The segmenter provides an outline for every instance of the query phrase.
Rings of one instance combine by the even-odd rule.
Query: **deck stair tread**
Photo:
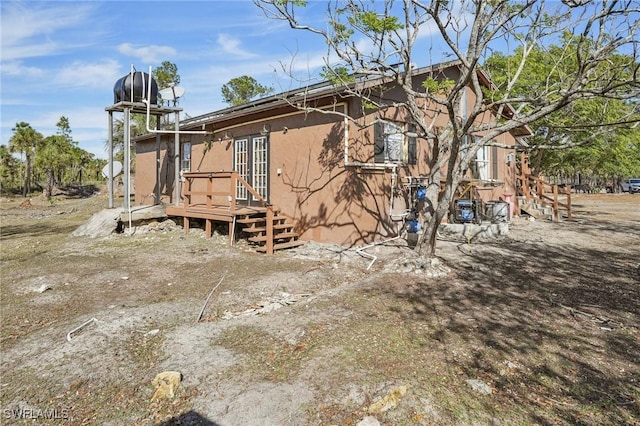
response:
[[[252,233],[259,233],[266,232],[267,230],[266,226],[263,227],[251,227],[245,228],[244,227],[243,232]],[[294,225],[290,223],[286,223],[284,224],[274,224],[273,226],[274,230],[293,229]]]
[[[190,219],[200,219],[205,221],[205,234],[207,238],[211,237],[213,229],[213,222],[227,222],[229,227],[229,244],[233,245],[234,239],[238,237],[245,238],[254,245],[257,251],[271,254],[276,250],[298,246],[305,243],[298,240],[300,236],[290,218],[281,214],[281,210],[262,197],[257,191],[235,171],[221,171],[217,172],[189,172],[184,174],[185,182],[181,198],[182,204],[167,206],[166,211],[167,215],[182,216],[184,223],[185,232],[189,232]],[[244,186],[261,204],[257,206],[242,205],[242,200],[237,200],[234,188]]]
[[[291,239],[299,237],[299,234],[295,232],[285,232],[287,233],[283,233],[275,234],[273,238],[275,240],[274,241],[287,239]],[[247,238],[248,241],[253,242],[266,242],[268,236],[264,235],[259,235],[257,236]]]
[[[262,216],[258,217],[254,217],[239,219],[236,220],[237,223],[245,225],[261,223],[265,223],[266,221],[266,217]],[[276,215],[273,219],[275,223],[275,221],[285,221],[286,219],[285,217],[277,216]]]
[[[278,243],[274,244],[274,250],[278,250],[296,247],[303,245],[306,242],[299,240],[294,240],[296,241],[291,241],[283,243]],[[266,247],[264,246],[260,246],[256,248],[256,251],[261,252],[266,252]]]

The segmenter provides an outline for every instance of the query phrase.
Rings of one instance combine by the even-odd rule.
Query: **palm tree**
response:
[[[25,156],[25,170],[23,192],[23,196],[26,197],[31,191],[31,181],[32,159],[37,145],[43,138],[42,134],[38,132],[25,122],[19,122],[12,130],[14,133],[9,142],[9,148],[11,152],[19,152]]]
[[[16,182],[16,178],[17,170],[19,166],[16,158],[11,153],[8,147],[4,145],[0,145],[0,190],[8,191],[13,189]]]

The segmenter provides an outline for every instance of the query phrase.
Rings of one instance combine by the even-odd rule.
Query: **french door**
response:
[[[234,162],[233,167],[245,181],[247,181],[262,198],[268,201],[269,191],[269,185],[268,178],[269,172],[269,157],[268,140],[267,136],[250,136],[252,137],[239,138],[234,140]],[[238,204],[249,205],[260,205],[259,200],[252,194],[239,182],[236,187],[236,199]]]

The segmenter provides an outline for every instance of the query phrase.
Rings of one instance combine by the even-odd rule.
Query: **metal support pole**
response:
[[[124,173],[124,200],[123,207],[125,211],[128,211],[130,206],[130,109],[125,107],[124,112]]]
[[[114,185],[113,152],[113,112],[109,110],[108,117],[108,174],[107,178],[108,194],[108,208],[115,208],[114,195]]]
[[[175,124],[174,147],[174,205],[180,205],[180,148],[179,123],[179,113],[177,110],[175,113]]]
[[[161,141],[161,137],[160,133],[156,133],[156,189],[154,205],[157,205],[161,203],[161,156],[160,145]],[[160,126],[161,116],[156,115],[156,129],[159,130]]]

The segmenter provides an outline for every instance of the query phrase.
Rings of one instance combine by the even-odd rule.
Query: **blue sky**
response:
[[[1,144],[7,144],[17,122],[26,121],[45,136],[55,134],[57,121],[63,115],[69,118],[73,137],[81,147],[101,158],[107,158],[104,148],[107,137],[107,114],[104,109],[113,103],[113,86],[118,79],[128,73],[132,63],[139,71],[148,71],[149,66],[158,67],[164,59],[176,63],[185,92],[180,105],[188,115],[195,116],[226,107],[221,95],[221,86],[232,78],[248,74],[264,85],[273,86],[277,92],[292,88],[282,74],[280,62],[290,63],[294,54],[296,67],[303,73],[318,71],[327,48],[319,38],[291,29],[283,23],[267,19],[251,1],[107,1],[84,1],[11,2],[2,0],[1,5]],[[312,1],[306,12],[314,22],[322,23],[326,4]]]
[[[167,60],[176,64],[181,78],[180,86],[187,90],[180,103],[186,114],[196,116],[226,107],[221,95],[221,86],[234,77],[248,75],[279,93],[301,85],[287,79],[280,64],[293,65],[300,78],[316,74],[322,66],[327,52],[325,43],[321,38],[307,32],[292,30],[285,22],[268,19],[250,0],[166,1],[1,1],[1,41],[0,144],[7,144],[17,122],[25,121],[45,136],[56,134],[56,122],[64,115],[69,118],[73,138],[84,149],[101,158],[106,158],[105,143],[107,136],[108,117],[104,108],[113,104],[113,86],[117,80],[128,73],[132,64],[140,71],[147,71]],[[443,45],[433,28],[422,28],[412,60],[419,66],[451,60],[438,49]],[[322,28],[326,25],[326,1],[309,1],[308,6],[299,12],[300,21]]]

